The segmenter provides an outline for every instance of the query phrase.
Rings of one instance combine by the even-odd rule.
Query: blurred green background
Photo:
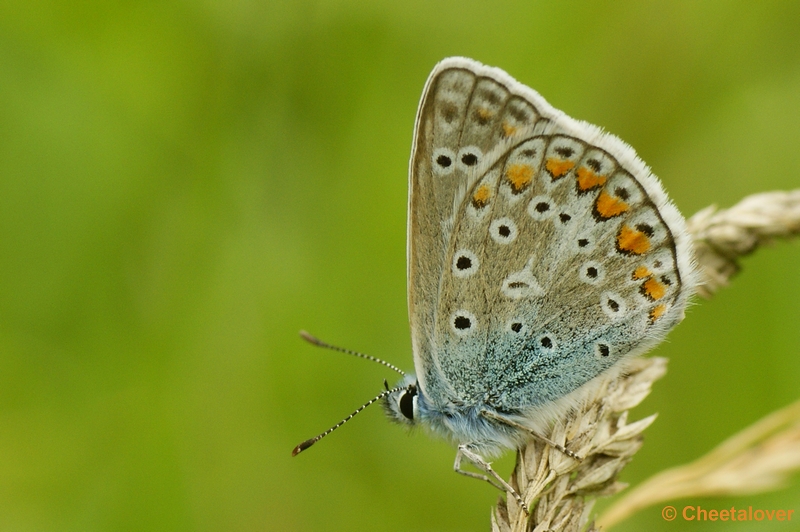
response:
[[[291,459],[291,447],[334,423],[379,391],[390,370],[301,342],[296,332],[303,327],[327,340],[412,368],[405,293],[406,173],[416,106],[427,75],[438,59],[463,54],[506,70],[572,116],[601,125],[636,147],[686,216],[713,202],[727,207],[749,193],[800,187],[800,2],[487,2],[483,1],[333,2],[240,1],[56,2],[9,0],[0,7],[0,530],[426,530],[487,530],[496,490],[452,473],[453,448],[420,432],[407,435],[373,407],[307,453]],[[782,243],[744,260],[744,272],[712,301],[699,301],[656,353],[671,358],[670,371],[635,414],[661,413],[622,479],[633,484],[666,467],[695,459],[726,437],[800,395],[800,246]],[[800,510],[800,481],[784,491],[718,502]],[[652,507],[615,530],[681,530]],[[695,530],[800,530],[800,524],[693,523]],[[497,464],[505,475],[511,470],[510,454]]]

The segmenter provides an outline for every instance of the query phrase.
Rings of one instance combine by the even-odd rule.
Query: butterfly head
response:
[[[389,394],[385,396],[382,402],[384,408],[389,418],[396,422],[411,426],[416,425],[419,420],[419,409],[418,405],[419,395],[419,391],[416,376],[412,374],[408,374],[403,379]],[[389,390],[388,384],[385,384],[387,391]]]

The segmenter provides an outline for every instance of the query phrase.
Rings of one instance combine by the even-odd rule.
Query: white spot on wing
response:
[[[476,255],[472,251],[465,249],[460,249],[454,254],[452,264],[452,271],[455,276],[461,278],[466,278],[471,276],[478,271],[479,261]]]
[[[528,262],[523,270],[511,274],[502,282],[501,291],[505,296],[515,299],[538,297],[544,294],[544,291],[532,273],[533,257]]]
[[[493,221],[490,226],[489,230],[491,238],[496,242],[500,244],[508,244],[514,241],[519,233],[516,224],[509,218],[505,217]]]
[[[617,320],[624,316],[627,310],[627,306],[625,300],[618,294],[611,292],[605,292],[601,295],[600,302],[601,308],[606,315],[613,320]]]
[[[516,317],[507,322],[506,327],[505,326],[506,331],[514,335],[523,336],[527,334],[529,329],[528,325],[524,322],[522,318]]]
[[[468,146],[460,149],[456,158],[456,162],[460,170],[465,173],[473,171],[483,159],[483,155],[480,149],[475,146]]]
[[[555,351],[558,346],[552,334],[548,332],[539,335],[535,340],[535,348],[538,350],[551,351]]]
[[[594,354],[597,359],[602,359],[606,358],[610,355],[612,351],[611,346],[605,339],[601,338],[596,341],[594,345]]]
[[[572,243],[572,246],[575,252],[587,254],[593,251],[595,247],[595,239],[593,235],[588,233],[580,234],[575,237]]]
[[[454,152],[447,148],[439,148],[433,151],[431,165],[435,174],[440,175],[448,175],[452,173],[456,165],[456,160]]]
[[[595,285],[600,283],[603,281],[605,274],[605,269],[598,261],[587,261],[579,267],[578,275],[580,280],[585,283]]]
[[[528,213],[534,220],[541,221],[548,219],[556,212],[557,207],[552,198],[548,196],[540,195],[531,199],[527,209]]]
[[[477,325],[477,321],[474,313],[461,309],[454,312],[450,320],[451,327],[454,333],[459,336],[465,336],[471,334],[475,329]]]

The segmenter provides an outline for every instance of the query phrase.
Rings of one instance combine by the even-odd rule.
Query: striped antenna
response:
[[[362,358],[381,364],[395,371],[404,376],[406,375],[406,373],[392,364],[378,358],[351,350],[329,344],[315,337],[309,333],[303,330],[301,330],[299,334],[305,340],[313,345],[324,348]]]
[[[292,452],[292,456],[296,456],[301,452],[307,449],[320,440],[338,428],[351,419],[356,415],[375,402],[391,394],[405,389],[404,385],[381,392],[378,396],[377,396],[361,406],[348,416],[338,423],[315,437],[307,440],[301,443],[294,448]]]

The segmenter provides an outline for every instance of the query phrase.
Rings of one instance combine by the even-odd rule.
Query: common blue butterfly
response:
[[[511,487],[493,471],[484,458],[521,445],[533,436],[542,438],[550,422],[567,414],[598,381],[623,367],[623,360],[643,353],[661,341],[680,320],[696,283],[691,244],[683,219],[654,176],[629,145],[593,125],[570,118],[504,72],[469,59],[453,57],[438,63],[427,81],[417,113],[410,166],[408,232],[408,299],[415,372],[365,405],[382,399],[391,418],[408,425],[424,424],[457,444],[456,471],[497,483],[519,498]],[[459,464],[464,457],[492,477],[462,471]],[[295,455],[334,429],[295,447]]]

